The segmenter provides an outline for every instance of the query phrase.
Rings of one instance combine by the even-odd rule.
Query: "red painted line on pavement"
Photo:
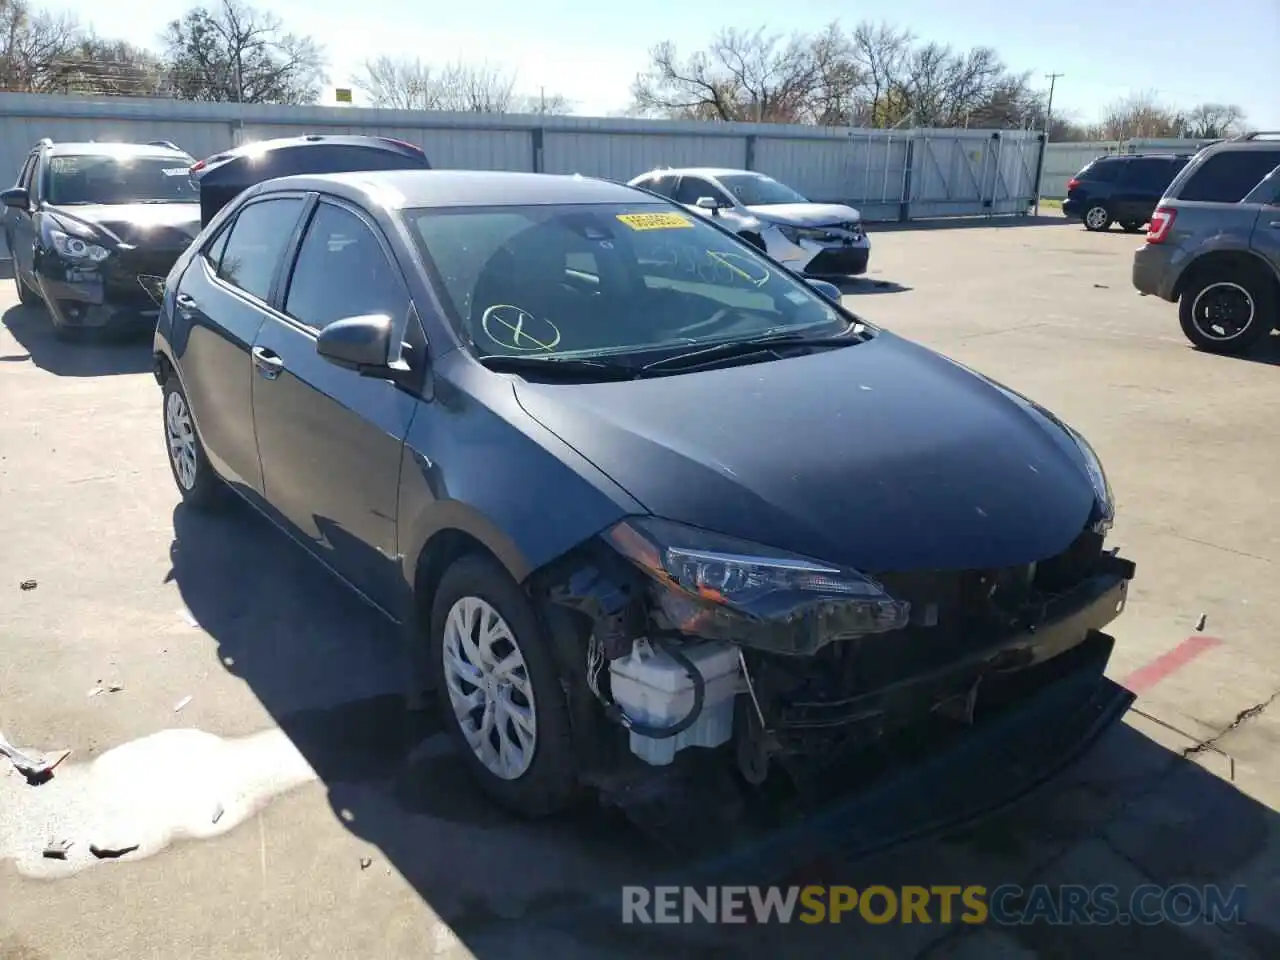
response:
[[[1223,644],[1219,638],[1198,634],[1187,638],[1175,647],[1122,679],[1120,683],[1134,694],[1142,694],[1207,650]]]

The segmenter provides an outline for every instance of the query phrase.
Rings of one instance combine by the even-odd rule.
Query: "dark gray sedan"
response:
[[[680,765],[729,764],[752,786],[779,777],[821,784],[819,773],[896,730],[935,722],[966,723],[1066,677],[1097,683],[1114,641],[1101,630],[1122,610],[1133,566],[1102,546],[1113,519],[1112,493],[1097,457],[1083,437],[1030,400],[917,345],[868,324],[728,231],[661,198],[622,185],[577,177],[417,170],[282,178],[248,189],[214,218],[168,276],[154,350],[171,468],[184,500],[206,508],[232,489],[285,529],[348,585],[399,624],[437,687],[445,721],[480,783],[499,801],[526,815],[560,810],[584,784],[622,786]]]

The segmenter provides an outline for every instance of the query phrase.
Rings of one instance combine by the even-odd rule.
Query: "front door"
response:
[[[5,208],[6,234],[15,271],[20,276],[24,278],[28,286],[34,289],[33,270],[33,255],[35,240],[33,214],[38,201],[35,172],[38,166],[38,155],[34,153],[27,158],[16,185],[28,189],[29,201],[28,210],[12,207]]]
[[[383,313],[402,325],[409,312],[411,298],[376,226],[354,208],[321,199],[307,227],[278,313],[264,322],[253,345],[253,406],[266,501],[291,525],[320,558],[387,613],[400,617],[396,526],[401,452],[418,400],[390,382],[340,368],[316,354],[316,336],[330,323],[348,317]]]

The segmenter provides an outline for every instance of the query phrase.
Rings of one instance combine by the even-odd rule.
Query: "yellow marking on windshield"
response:
[[[693,228],[693,223],[686,217],[677,213],[653,213],[651,214],[628,214],[616,215],[617,219],[637,231]]]

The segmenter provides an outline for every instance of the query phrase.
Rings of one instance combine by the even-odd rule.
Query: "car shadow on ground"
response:
[[[973,216],[917,219],[904,222],[891,221],[867,225],[874,244],[874,235],[878,233],[925,230],[972,229],[976,228],[1008,228],[1056,225],[1061,226],[1074,225],[1083,229],[1079,221],[1057,213],[1043,214],[1038,216],[1029,213],[1024,215]]]
[[[850,296],[861,296],[894,293],[909,292],[912,288],[892,281],[860,276],[852,277],[829,278],[828,281],[837,286],[843,295]]]
[[[1244,361],[1266,365],[1280,366],[1280,331],[1274,331],[1268,336],[1263,338],[1247,352],[1236,354],[1218,354],[1192,347],[1192,349],[1206,357],[1210,357],[1223,361]]]
[[[63,342],[56,339],[47,314],[42,306],[14,305],[4,312],[0,321],[26,353],[0,355],[0,362],[10,363],[29,362],[57,376],[78,377],[94,377],[149,372],[152,367],[151,335],[145,332],[131,332],[127,335],[114,333],[104,334],[93,331],[75,341]]]
[[[869,924],[849,916],[839,925],[623,925],[622,885],[738,883],[889,885],[1032,883],[1048,863],[1066,864],[1046,882],[1133,886],[1145,873],[1160,884],[1217,882],[1241,870],[1279,830],[1275,813],[1129,727],[1113,722],[1133,698],[1110,683],[1057,692],[1036,703],[1041,713],[1002,721],[936,752],[869,774],[867,784],[836,797],[800,824],[779,825],[745,836],[718,831],[721,809],[697,809],[693,826],[714,839],[686,849],[657,842],[615,813],[585,804],[566,816],[531,824],[495,808],[471,783],[435,712],[408,713],[400,695],[406,660],[397,630],[341,587],[296,545],[243,504],[232,501],[215,514],[175,509],[170,576],[195,619],[216,643],[220,663],[248,685],[309,762],[326,790],[336,821],[380,852],[477,957],[586,956],[628,957],[809,956],[813,950],[915,957],[931,945],[979,932],[962,924]],[[999,933],[1043,955],[1208,957],[1203,930],[1166,923],[1155,926],[1001,926]],[[1127,870],[1072,860],[1068,850],[1087,841],[1111,848]],[[1274,957],[1278,945],[1248,926],[1228,935]],[[1093,745],[1063,770],[1063,762],[1085,743]]]

